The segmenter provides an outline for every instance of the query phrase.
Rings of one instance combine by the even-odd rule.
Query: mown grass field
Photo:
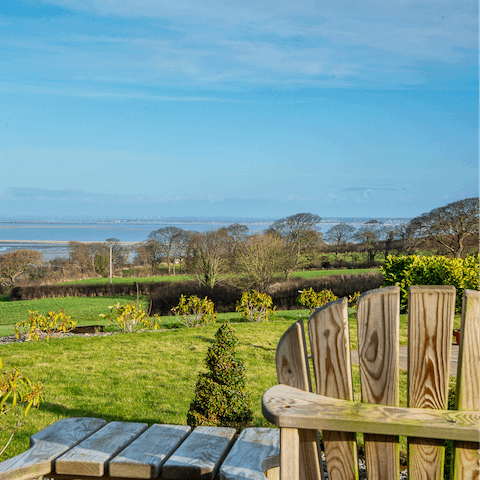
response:
[[[360,273],[380,273],[380,268],[373,268],[371,269],[347,269],[325,270],[315,270],[297,271],[292,273],[291,277],[309,278],[322,277],[336,275],[352,275]],[[179,282],[183,281],[194,280],[196,277],[192,275],[161,275],[163,276],[140,277],[116,277],[112,278],[112,283],[123,284],[131,284],[136,282],[140,283],[159,282],[172,281]],[[108,278],[93,278],[63,283],[66,284],[108,284],[111,280]]]
[[[16,366],[32,379],[45,383],[45,400],[40,409],[30,412],[2,460],[19,453],[27,448],[30,435],[61,418],[76,416],[91,416],[114,420],[156,423],[185,424],[189,405],[193,397],[197,373],[204,368],[203,363],[207,349],[212,342],[218,325],[210,325],[200,328],[183,328],[171,330],[136,334],[121,334],[102,337],[53,339],[45,341],[9,344],[0,347],[2,359],[6,368]],[[290,318],[260,323],[241,323],[233,325],[239,338],[238,355],[246,364],[247,385],[252,396],[254,407],[254,425],[268,425],[261,414],[260,403],[261,396],[265,390],[276,383],[276,375],[274,363],[276,343],[294,319]],[[21,408],[16,415],[6,415],[2,422],[0,432],[0,446],[6,442],[12,429],[22,414]]]
[[[21,408],[13,415],[5,415],[0,426],[0,445],[5,444],[16,422],[21,418],[23,425],[0,461],[15,455],[28,448],[28,439],[34,433],[59,419],[76,416],[93,416],[111,420],[175,424],[185,424],[187,411],[193,396],[198,373],[204,370],[205,355],[214,338],[218,325],[209,325],[198,328],[183,328],[135,334],[120,334],[103,337],[74,337],[3,345],[0,351],[5,368],[16,366],[33,380],[43,382],[45,386],[44,402],[39,410],[33,410],[25,418]],[[253,426],[269,426],[261,414],[261,396],[265,390],[276,383],[275,351],[278,340],[291,323],[298,318],[298,313],[289,312],[291,317],[260,323],[236,323],[234,328],[239,339],[238,357],[246,363],[247,388],[252,397],[254,408]],[[352,348],[356,348],[356,333],[354,313],[350,312],[350,325]],[[406,404],[406,375],[402,373],[400,386],[401,404]],[[353,379],[356,400],[360,398],[358,368],[354,366]],[[402,343],[406,343],[406,316],[401,316]]]

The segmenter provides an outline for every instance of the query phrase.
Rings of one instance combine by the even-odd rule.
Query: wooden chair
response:
[[[358,479],[356,432],[364,433],[367,479],[372,480],[399,480],[399,436],[408,436],[408,480],[443,479],[445,439],[454,440],[452,478],[466,480],[479,478],[480,303],[480,292],[467,289],[464,293],[457,379],[456,410],[447,410],[455,297],[455,288],[451,286],[410,286],[408,308],[408,408],[399,408],[399,287],[393,286],[364,293],[359,299],[357,309],[359,366],[361,385],[361,402],[353,401],[352,376],[347,308],[347,299],[337,300],[317,309],[307,322],[316,390],[313,394],[304,328],[301,321],[292,325],[281,338],[277,346],[276,365],[279,383],[263,394],[262,405],[264,416],[280,428],[280,475],[282,480],[319,479],[324,477],[317,431],[321,428],[329,480]]]

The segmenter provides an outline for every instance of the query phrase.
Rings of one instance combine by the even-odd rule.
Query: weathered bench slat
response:
[[[398,406],[399,402],[399,322],[400,290],[398,286],[393,286],[371,291],[361,295],[357,303],[358,349],[359,365],[361,384],[361,400],[366,403]],[[399,480],[399,436],[365,434],[364,439],[367,475],[369,480]]]
[[[313,313],[308,322],[309,333],[314,369],[317,394],[348,400],[353,400],[353,390],[350,353],[348,314],[348,304],[347,299],[343,298],[318,309]],[[334,428],[322,431],[329,480],[354,480],[358,478],[358,466],[356,434],[348,432],[341,432]]]
[[[278,343],[275,360],[278,380],[279,384],[284,384],[307,391],[312,391],[312,389],[305,334],[302,320],[299,320],[290,327],[283,335]],[[320,447],[319,443],[318,432],[311,430],[299,430],[300,444],[300,478],[307,480],[320,480],[324,478],[323,471],[323,465],[320,459]]]
[[[430,409],[447,409],[451,351],[456,289],[452,286],[411,286],[409,290],[408,303],[408,337],[408,407]],[[409,480],[422,480],[438,478],[438,473],[443,471],[444,465],[445,449],[443,440],[425,440],[421,438],[408,438],[408,464]]]
[[[205,480],[214,478],[228,450],[234,441],[234,437],[236,432],[235,428],[219,427],[197,427],[187,438],[167,461],[163,466],[162,474],[162,478],[166,480],[189,479],[200,479]]]
[[[276,385],[265,392],[262,399],[262,410],[266,419],[279,427],[335,430],[360,432],[376,434],[385,434],[468,441],[478,441],[480,413],[475,411],[435,410],[431,409],[393,407],[380,405],[374,405],[337,399],[314,394],[283,385]]]
[[[86,418],[74,418],[62,419],[31,436],[30,441],[31,448],[25,452],[17,456],[0,463],[0,480],[17,480],[30,479],[42,475],[46,475],[52,472],[52,466],[54,459],[92,434],[105,425],[106,421],[102,419],[84,417]]]
[[[143,432],[147,429],[148,425],[144,423],[112,422],[58,458],[55,463],[55,472],[58,474],[82,475],[99,477],[104,475],[109,460],[128,445]]]
[[[121,477],[147,479],[159,477],[158,476],[164,463],[191,432],[191,427],[187,426],[167,425],[154,424],[114,458],[109,462],[109,474],[113,477]]]
[[[280,430],[268,428],[248,428],[243,430],[221,466],[219,473],[220,480],[232,480],[246,478],[253,480],[265,480],[264,472],[279,465],[280,443]]]
[[[480,291],[465,290],[463,297],[461,335],[457,381],[456,406],[457,410],[480,410],[480,319]],[[455,442],[453,452],[454,471],[453,480],[477,479],[480,477],[480,454],[479,449],[480,431],[476,443]]]

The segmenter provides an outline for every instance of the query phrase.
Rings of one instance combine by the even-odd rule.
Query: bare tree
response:
[[[265,291],[266,287],[271,283],[276,273],[282,270],[284,263],[284,257],[286,253],[284,240],[278,235],[270,233],[265,233],[261,234],[255,234],[248,237],[241,246],[238,253],[237,262],[239,269],[244,276],[241,279],[242,286],[249,288],[255,288],[261,291]]]
[[[7,280],[10,286],[13,286],[16,279],[19,275],[27,271],[31,268],[40,265],[43,261],[43,255],[40,251],[25,249],[6,253],[0,256],[0,278]]]
[[[156,248],[158,252],[162,252],[167,264],[169,276],[171,273],[172,259],[174,263],[176,261],[174,253],[178,250],[179,246],[183,238],[183,230],[177,227],[169,226],[151,232],[148,238],[151,242],[156,242],[157,244]]]
[[[318,247],[323,238],[322,234],[318,230],[318,225],[321,221],[321,217],[315,214],[307,213],[301,213],[276,220],[266,232],[278,235],[284,239],[287,255],[285,256],[284,271],[286,278],[289,278],[293,270],[298,269],[302,262],[302,256],[311,254],[313,250]]]
[[[473,197],[466,199],[454,202],[442,207],[434,209],[415,218],[409,222],[409,227],[417,236],[433,240],[457,258],[461,257],[463,251],[466,238],[472,235],[478,242],[479,230],[479,197]]]
[[[219,228],[221,229],[199,233],[196,237],[195,261],[193,265],[193,268],[200,282],[213,288],[216,283],[218,283],[220,274],[225,270],[225,266],[228,258],[228,248],[229,236],[226,228]]]
[[[383,230],[381,221],[375,220],[369,220],[360,226],[355,233],[355,239],[362,244],[363,247],[368,256],[368,261],[373,264],[377,252],[381,251],[382,243]]]
[[[335,251],[335,258],[337,259],[341,249],[346,246],[353,237],[356,230],[354,226],[344,223],[340,223],[333,226],[326,232],[325,237],[328,243],[334,245]]]

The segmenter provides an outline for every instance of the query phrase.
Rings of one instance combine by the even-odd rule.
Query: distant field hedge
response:
[[[236,302],[241,299],[243,290],[232,285],[222,283],[212,288],[199,285],[197,281],[177,282],[167,282],[158,283],[138,283],[138,288],[140,295],[148,295],[151,300],[151,314],[170,315],[173,307],[177,305],[182,294],[189,296],[194,294],[202,298],[206,296],[214,302],[216,311],[220,313],[235,311]],[[352,275],[339,275],[306,279],[298,277],[286,282],[277,283],[268,287],[268,292],[272,297],[274,305],[283,310],[304,308],[296,302],[299,290],[311,287],[317,290],[330,289],[339,297],[348,296],[358,291],[362,293],[368,290],[380,287],[383,282],[383,273],[368,273]],[[11,301],[56,297],[84,297],[126,295],[137,295],[137,283],[108,285],[90,284],[51,285],[35,286],[21,286],[13,288],[10,295]]]
[[[479,254],[463,258],[453,258],[442,256],[433,256],[403,255],[397,256],[389,255],[381,268],[385,277],[384,286],[395,285],[400,286],[401,296],[400,302],[402,311],[406,311],[408,306],[408,287],[412,285],[452,285],[456,287],[456,310],[461,312],[463,290],[468,289],[479,290]]]

